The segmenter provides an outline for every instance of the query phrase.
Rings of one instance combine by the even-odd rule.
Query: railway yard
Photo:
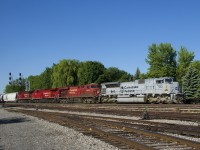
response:
[[[94,147],[95,144],[85,147],[73,148],[76,149],[134,149],[149,150],[153,149],[166,150],[181,150],[200,149],[200,105],[172,104],[67,104],[33,103],[6,103],[1,109],[10,113],[22,114],[28,116],[32,116],[48,122],[58,124],[62,127],[70,128],[80,133],[85,136],[100,140],[107,144],[106,147]],[[6,124],[6,117],[0,119],[0,125]],[[2,145],[0,145],[0,149],[7,149]],[[72,147],[70,148],[56,147],[62,149],[72,149]],[[49,147],[47,149],[53,149],[55,148]],[[79,140],[77,138],[72,140]],[[0,140],[2,140],[1,136]]]

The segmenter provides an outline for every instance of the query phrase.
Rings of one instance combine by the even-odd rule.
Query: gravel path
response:
[[[8,112],[2,108],[0,108],[0,150],[57,150],[102,150],[106,149],[113,150],[117,148],[99,140],[88,136],[84,136],[84,135],[69,128],[61,126],[57,124],[38,119],[38,118],[18,113],[14,113]]]

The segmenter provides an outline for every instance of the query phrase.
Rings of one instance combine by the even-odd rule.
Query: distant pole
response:
[[[30,91],[30,81],[27,79],[26,78],[25,85],[25,91]]]
[[[23,74],[19,73],[19,91],[22,91],[22,75]]]
[[[30,92],[31,87],[31,83],[32,82],[28,81],[29,85],[29,88],[28,88]]]

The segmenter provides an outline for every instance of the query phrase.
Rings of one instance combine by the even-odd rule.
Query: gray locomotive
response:
[[[182,103],[183,101],[183,95],[180,91],[179,83],[178,82],[174,82],[172,77],[163,77],[159,78],[155,78],[138,80],[137,80],[129,82],[114,82],[102,83],[101,86],[101,102],[109,102],[128,103]]]

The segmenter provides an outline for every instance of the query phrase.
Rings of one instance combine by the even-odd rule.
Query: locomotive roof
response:
[[[115,84],[119,84],[121,82],[105,82],[107,83],[103,83],[101,84],[108,85]]]

